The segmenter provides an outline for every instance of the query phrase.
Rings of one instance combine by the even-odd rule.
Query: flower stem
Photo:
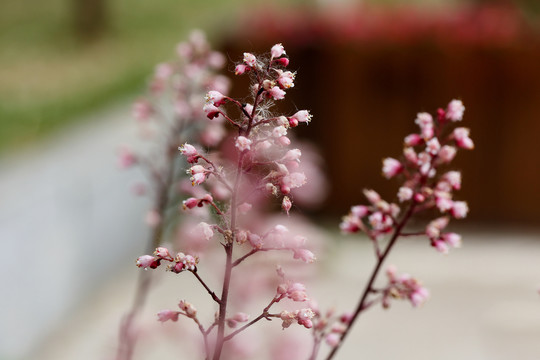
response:
[[[340,338],[340,342],[332,350],[326,358],[326,360],[332,359],[335,355],[361,312],[366,309],[366,303],[368,296],[372,290],[375,281],[384,261],[399,237],[403,228],[411,217],[413,213],[416,204],[413,202],[408,209],[405,215],[401,221],[397,226],[389,241],[389,242],[381,256],[378,258],[375,266],[361,296],[360,300],[350,321]]]

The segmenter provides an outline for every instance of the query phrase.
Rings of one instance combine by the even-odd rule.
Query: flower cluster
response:
[[[450,247],[458,247],[461,243],[461,236],[452,232],[444,232],[451,218],[460,219],[466,217],[468,210],[467,202],[454,200],[453,192],[461,188],[461,173],[457,171],[442,171],[454,159],[459,149],[472,150],[474,146],[469,129],[462,127],[451,128],[452,124],[462,121],[465,108],[460,100],[452,100],[445,109],[438,109],[436,118],[425,112],[417,114],[415,121],[419,128],[419,132],[405,136],[403,154],[400,159],[388,157],[383,160],[382,173],[388,179],[402,176],[403,182],[396,193],[397,203],[386,202],[375,190],[364,190],[364,194],[370,204],[353,206],[349,214],[343,218],[340,228],[345,233],[356,233],[362,231],[371,239],[376,257],[376,264],[349,323],[344,331],[331,342],[333,347],[328,359],[333,357],[360,313],[379,301],[385,308],[389,307],[391,298],[408,299],[414,307],[423,303],[429,296],[428,290],[423,287],[419,281],[406,274],[397,276],[394,266],[386,270],[389,281],[387,286],[382,289],[375,288],[375,281],[384,261],[399,238],[406,236],[426,236],[437,251],[447,253]],[[443,214],[428,223],[424,229],[416,232],[406,232],[405,228],[413,215],[433,209]],[[386,243],[381,242],[387,233],[390,237]]]
[[[160,266],[162,261],[167,261],[172,263],[168,267],[169,270],[175,273],[179,273],[183,271],[196,271],[196,266],[199,261],[198,257],[184,254],[185,253],[180,252],[173,258],[170,254],[168,249],[164,247],[158,247],[155,251],[153,255],[144,255],[139,257],[136,261],[137,267],[145,269],[149,268],[154,269]]]
[[[240,101],[225,95],[221,88],[211,87],[205,97],[206,103],[201,107],[209,123],[228,124],[235,130],[233,154],[224,150],[220,153],[204,150],[187,141],[177,146],[182,156],[189,165],[186,171],[194,188],[193,195],[182,202],[182,208],[192,214],[197,207],[210,210],[212,214],[194,227],[191,232],[200,240],[207,242],[219,242],[225,253],[225,269],[220,271],[224,277],[220,297],[210,288],[197,272],[198,257],[179,253],[173,258],[165,247],[158,247],[153,255],[143,255],[137,259],[137,267],[156,269],[164,261],[172,263],[167,268],[176,274],[187,270],[193,274],[219,307],[215,322],[206,328],[196,320],[206,345],[210,336],[215,349],[205,346],[206,357],[219,358],[224,345],[245,329],[261,319],[282,318],[284,328],[295,322],[307,328],[312,327],[313,310],[307,308],[276,314],[269,313],[271,307],[285,299],[289,299],[295,302],[306,302],[308,298],[305,286],[301,283],[285,279],[283,270],[279,269],[278,273],[283,281],[269,303],[258,317],[229,334],[225,334],[225,325],[235,329],[239,323],[247,322],[250,316],[242,311],[229,317],[228,310],[232,270],[257,253],[284,250],[292,252],[293,258],[308,263],[315,261],[315,255],[305,247],[305,236],[291,234],[288,228],[280,224],[271,226],[269,230],[266,222],[252,221],[263,199],[271,195],[279,198],[283,211],[288,214],[293,206],[294,190],[304,185],[308,179],[300,167],[302,151],[293,146],[289,131],[301,123],[307,123],[312,119],[308,110],[301,110],[289,116],[272,114],[271,109],[275,102],[284,98],[287,90],[294,87],[295,73],[285,69],[289,62],[282,44],[277,44],[270,50],[270,56],[257,56],[244,52],[243,62],[236,66],[235,74],[251,74],[251,101]],[[166,310],[159,313],[158,317],[161,321],[177,319],[179,314],[194,317],[195,312],[183,307],[181,312]]]
[[[464,107],[460,100],[452,100],[445,110],[439,108],[436,121],[429,113],[419,113],[415,121],[421,131],[405,136],[402,159],[388,158],[383,159],[383,175],[387,178],[392,178],[402,174],[404,181],[397,193],[398,201],[408,207],[414,207],[414,213],[434,208],[457,219],[466,217],[468,210],[467,202],[453,200],[453,191],[461,189],[461,174],[458,170],[439,173],[442,166],[450,163],[454,158],[458,149],[473,149],[474,145],[469,136],[469,129],[460,126],[449,133],[445,132],[447,125],[462,120]],[[389,203],[383,200],[375,190],[364,190],[364,194],[371,205],[360,205],[352,207],[350,212],[343,220],[340,226],[343,232],[348,233],[364,232],[375,241],[382,235],[395,231],[402,208],[395,203]],[[455,247],[460,243],[459,236],[453,233],[440,235],[440,231],[448,224],[449,217],[445,216],[429,224],[424,232],[431,240],[431,244],[442,252],[446,252],[448,245]]]
[[[403,274],[397,275],[395,266],[389,266],[386,271],[386,274],[388,278],[388,285],[382,290],[379,291],[383,293],[382,302],[383,308],[388,308],[390,305],[390,298],[401,299],[408,299],[415,308],[427,300],[429,296],[429,291],[421,285],[419,281],[407,274]]]

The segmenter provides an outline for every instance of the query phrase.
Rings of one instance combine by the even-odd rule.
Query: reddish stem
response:
[[[415,205],[414,201],[410,206],[406,214],[396,228],[387,246],[382,254],[378,259],[367,284],[363,292],[359,302],[351,319],[345,330],[341,335],[339,344],[335,347],[332,350],[326,358],[326,360],[329,360],[333,358],[343,343],[344,340],[361,312],[372,304],[366,304],[368,296],[373,291],[373,285],[381,268],[384,261],[390,252],[392,248],[401,234],[401,231],[408,221],[413,213]]]

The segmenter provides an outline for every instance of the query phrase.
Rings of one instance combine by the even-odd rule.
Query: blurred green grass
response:
[[[233,0],[151,0],[108,0],[108,27],[103,37],[91,42],[80,42],[73,29],[72,0],[3,0],[0,5],[0,108],[0,152],[26,144],[69,122],[76,117],[120,98],[141,92],[156,63],[173,57],[175,44],[184,39],[191,28],[201,28],[208,31],[211,39],[217,32],[232,27],[239,12],[249,7],[260,5],[263,1]]]

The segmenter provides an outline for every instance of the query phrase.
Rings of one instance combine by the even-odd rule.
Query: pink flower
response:
[[[376,205],[381,201],[381,197],[380,196],[376,191],[368,189],[364,189],[363,192],[365,196],[371,204]]]
[[[461,127],[459,128],[454,129],[453,135],[457,146],[468,150],[474,149],[474,144],[472,140],[469,136],[470,129]]]
[[[404,202],[409,200],[412,198],[413,194],[414,193],[412,189],[408,187],[400,187],[397,195],[400,202]]]
[[[203,110],[206,114],[207,117],[212,120],[220,115],[220,111],[215,105],[208,103],[204,105]]]
[[[455,201],[453,204],[451,211],[451,214],[457,219],[465,218],[467,215],[469,209],[467,203],[463,201]]]
[[[268,90],[267,91],[268,95],[274,99],[275,100],[279,100],[284,99],[286,92],[281,89],[277,86],[275,86]]]
[[[226,96],[221,93],[218,91],[212,90],[211,92],[210,90],[206,96],[206,101],[218,107],[226,102]]]
[[[312,309],[308,308],[304,309],[298,310],[298,313],[296,315],[297,321],[299,325],[303,325],[305,328],[310,329],[313,325],[312,321],[311,320],[315,315],[315,314]]]
[[[299,160],[301,156],[301,151],[298,149],[291,149],[293,150],[289,150],[282,159],[281,161],[285,162],[292,161],[298,162],[301,160]]]
[[[362,218],[368,215],[369,211],[368,207],[363,205],[359,205],[351,207],[351,214],[359,218]]]
[[[306,183],[306,177],[304,173],[295,172],[290,174],[283,177],[281,181],[281,190],[283,194],[287,194],[289,193],[291,189],[300,187]]]
[[[460,190],[461,186],[461,173],[458,171],[450,171],[443,175],[443,179],[449,183],[452,187],[452,188],[456,190]]]
[[[286,53],[284,48],[282,44],[280,42],[279,44],[275,44],[271,49],[271,55],[272,59],[275,59],[280,57]]]
[[[191,197],[183,201],[183,206],[184,210],[187,209],[192,209],[200,204],[200,200],[196,198]]]
[[[181,310],[184,311],[189,318],[195,318],[197,313],[197,311],[195,307],[190,303],[184,300],[181,300],[178,305]]]
[[[465,108],[461,100],[453,100],[448,104],[446,112],[446,118],[454,122],[462,120],[465,109]]]
[[[294,253],[293,257],[294,259],[298,259],[303,261],[306,263],[313,263],[316,259],[315,255],[310,251],[306,249],[300,248],[296,249],[293,249],[293,253]]]
[[[170,254],[167,248],[163,247],[158,247],[154,252],[154,256],[158,257],[159,258],[166,258],[170,257]]]
[[[298,123],[303,122],[308,123],[311,121],[312,115],[306,110],[302,110],[300,111],[299,111],[289,118],[289,122],[296,122]],[[290,125],[294,127],[292,124]],[[295,127],[297,125],[296,123]]]
[[[423,304],[429,297],[429,292],[426,288],[419,286],[411,293],[410,298],[411,304],[415,307],[417,307]]]
[[[431,115],[428,113],[424,112],[422,113],[418,113],[416,118],[415,123],[418,124],[421,130],[422,136],[425,140],[432,138],[434,134],[433,123],[433,119]]]
[[[414,149],[410,147],[406,147],[405,149],[404,147],[403,153],[406,159],[411,163],[415,165],[417,165],[418,161],[418,157]]]
[[[252,247],[258,249],[262,248],[264,244],[263,239],[258,235],[253,233],[249,233],[248,236],[248,240]]]
[[[411,134],[407,136],[406,136],[404,140],[405,145],[410,147],[411,146],[416,146],[420,144],[424,141],[422,137],[420,135],[416,134]]]
[[[240,64],[235,67],[235,75],[241,75],[243,74],[250,69],[249,67],[243,64]]]
[[[447,233],[442,236],[442,237],[445,242],[449,245],[456,248],[461,246],[462,242],[462,238],[459,234],[455,233]]]
[[[200,156],[196,148],[193,146],[187,143],[184,144],[178,148],[182,154],[182,155],[186,156],[188,163],[192,164],[197,162]]]
[[[390,178],[395,176],[401,172],[403,168],[402,164],[397,160],[393,158],[385,158],[383,161],[383,167],[382,171],[385,177],[389,179]]]
[[[146,269],[149,267],[150,267],[154,268],[158,266],[152,267],[153,266],[154,266],[156,262],[156,260],[153,256],[149,255],[142,255],[144,256],[140,256],[136,261],[136,265],[137,267]]]
[[[203,222],[201,222],[197,225],[196,230],[199,236],[205,240],[208,241],[214,236],[213,227],[207,223]]]
[[[329,333],[325,338],[325,343],[331,347],[334,347],[338,345],[340,341],[340,335],[336,333]]]
[[[244,56],[243,60],[245,64],[252,68],[256,66],[257,59],[256,58],[253,54],[249,53],[244,53],[243,56]]]
[[[242,152],[250,150],[250,146],[252,143],[253,142],[249,139],[243,136],[238,136],[235,143],[235,146]]]
[[[454,158],[457,152],[455,147],[447,145],[444,145],[440,150],[438,156],[438,157],[443,163],[447,163],[451,162]]]
[[[426,144],[426,150],[432,155],[437,155],[441,147],[439,142],[437,138],[431,138]]]
[[[284,72],[280,70],[278,70],[279,76],[277,80],[277,81],[281,88],[286,89],[290,89],[288,88],[294,87],[294,82],[295,74],[289,71]]]
[[[252,208],[252,204],[245,202],[238,206],[238,211],[242,214],[247,214]]]
[[[292,203],[289,197],[288,196],[284,196],[282,203],[282,209],[286,211],[287,215],[289,215],[289,212],[292,206]]]
[[[157,314],[158,318],[158,321],[163,322],[170,320],[174,322],[175,322],[178,320],[179,312],[174,311],[170,310],[162,310]]]
[[[448,245],[443,240],[439,239],[432,241],[433,248],[434,246],[436,250],[441,253],[446,254],[449,252]]]

